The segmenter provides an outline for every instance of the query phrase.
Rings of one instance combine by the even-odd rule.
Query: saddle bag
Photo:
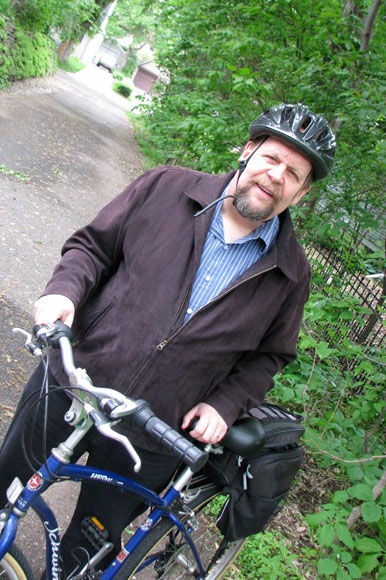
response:
[[[223,494],[228,496],[215,523],[226,541],[234,541],[263,531],[273,518],[280,510],[295,477],[302,464],[304,456],[304,449],[299,443],[304,431],[301,422],[301,416],[290,412],[276,405],[262,404],[260,407],[250,410],[248,416],[260,422],[264,431],[264,444],[253,457],[244,457],[225,447],[222,455],[211,454],[208,462],[204,469],[206,474],[219,488]]]

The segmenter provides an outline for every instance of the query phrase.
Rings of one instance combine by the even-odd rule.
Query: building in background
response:
[[[153,85],[160,77],[160,72],[156,65],[153,61],[145,61],[147,62],[140,63],[135,69],[132,76],[133,83],[136,88],[150,94]]]
[[[112,15],[116,6],[117,0],[114,0],[104,9],[98,33],[91,38],[88,34],[84,35],[80,43],[76,48],[73,55],[86,65],[93,63],[96,64],[95,60],[102,45],[110,16]],[[109,54],[109,62],[113,62],[111,57]]]

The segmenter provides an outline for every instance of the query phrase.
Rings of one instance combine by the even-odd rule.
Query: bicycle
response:
[[[33,355],[45,360],[45,352],[50,347],[60,347],[63,365],[69,379],[72,401],[64,419],[73,429],[72,434],[55,448],[25,486],[16,478],[7,491],[8,504],[0,513],[0,575],[11,580],[34,580],[28,560],[14,542],[20,520],[31,507],[41,520],[45,532],[46,548],[46,580],[62,580],[60,560],[60,532],[54,512],[43,499],[42,494],[47,488],[64,478],[79,482],[96,480],[104,485],[117,486],[138,496],[149,508],[142,521],[105,571],[98,570],[98,564],[112,549],[113,545],[105,537],[97,522],[93,531],[99,548],[83,568],[74,570],[67,578],[91,580],[162,579],[177,580],[183,578],[213,580],[220,579],[241,551],[246,539],[228,543],[223,541],[213,522],[213,516],[205,514],[205,509],[221,492],[204,474],[202,470],[210,453],[221,453],[224,446],[241,455],[256,452],[264,444],[260,428],[254,429],[255,420],[247,426],[241,421],[230,428],[221,444],[207,445],[201,449],[154,415],[146,401],[132,399],[113,389],[95,387],[84,369],[75,368],[70,338],[71,330],[58,321],[55,325],[36,327],[33,335],[21,329],[13,330],[25,338],[25,346]],[[124,446],[134,463],[136,471],[140,469],[141,460],[128,438],[111,428],[122,420],[144,430],[182,460],[182,464],[167,489],[160,495],[124,476],[101,469],[70,463],[72,452],[93,425],[105,436],[114,439]]]

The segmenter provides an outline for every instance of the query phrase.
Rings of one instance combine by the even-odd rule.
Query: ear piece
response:
[[[249,161],[246,159],[242,159],[244,160],[239,161],[239,170],[241,174],[245,169],[247,165],[247,161]]]

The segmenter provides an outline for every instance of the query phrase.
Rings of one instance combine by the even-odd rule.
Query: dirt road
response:
[[[130,108],[128,102],[111,91],[111,76],[92,65],[76,75],[59,71],[54,78],[33,80],[17,83],[0,94],[0,189],[0,390],[0,439],[2,439],[11,418],[24,383],[35,363],[13,336],[11,330],[14,325],[30,330],[32,305],[42,290],[59,258],[62,243],[75,229],[90,220],[100,208],[117,194],[142,171],[142,161],[125,111]],[[42,571],[44,564],[41,554],[42,537],[34,520],[23,526],[32,525],[32,531],[22,533],[27,546],[26,552],[37,578]],[[76,493],[74,488],[60,484],[60,523],[64,526],[68,520],[70,508]]]

